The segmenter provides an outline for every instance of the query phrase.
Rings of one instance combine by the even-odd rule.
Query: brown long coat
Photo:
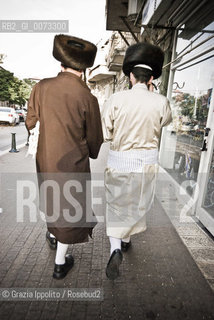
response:
[[[40,188],[43,182],[51,183],[55,188],[48,187],[46,195],[43,187],[43,192],[40,192],[40,210],[46,213],[48,229],[61,243],[75,243],[88,241],[88,235],[91,236],[93,227],[96,225],[96,221],[90,223],[86,222],[86,216],[90,210],[87,206],[90,202],[90,192],[88,187],[86,204],[86,183],[90,178],[90,174],[89,157],[96,158],[103,140],[99,108],[97,100],[91,93],[86,84],[77,76],[69,72],[60,72],[57,77],[42,80],[34,86],[29,100],[26,124],[28,130],[33,129],[38,119],[40,122],[40,131],[36,161],[39,184]],[[65,218],[63,209],[69,211],[69,216],[72,217],[78,214],[82,215],[81,219],[75,222]],[[60,217],[55,221],[49,221],[47,218],[53,216],[54,211]],[[67,196],[65,196],[65,188],[67,191]]]

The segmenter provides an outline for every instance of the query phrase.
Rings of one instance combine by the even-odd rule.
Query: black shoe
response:
[[[61,265],[55,264],[53,275],[53,278],[58,279],[63,279],[67,274],[72,267],[73,267],[74,263],[74,259],[71,254],[67,254],[65,258],[65,264]]]
[[[125,242],[121,241],[121,251],[125,252],[129,249],[131,245],[131,241],[127,242]]]
[[[106,269],[106,275],[109,279],[113,280],[117,278],[119,275],[119,267],[122,261],[123,257],[122,253],[120,249],[115,249],[112,253],[108,262]]]
[[[49,245],[52,250],[56,250],[57,246],[57,242],[56,238],[54,238],[50,236],[50,232],[48,230],[46,233],[46,239]]]

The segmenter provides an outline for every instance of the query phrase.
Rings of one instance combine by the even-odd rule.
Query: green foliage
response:
[[[205,96],[200,96],[197,100],[197,107],[196,116],[198,120],[200,120],[201,123],[204,123],[204,127],[205,126],[207,119],[209,109],[208,106],[208,97],[204,95]]]
[[[17,104],[21,106],[24,106],[27,100],[29,99],[32,87],[35,83],[36,82],[27,79],[21,80],[20,80],[16,77],[10,72],[4,69],[0,69],[0,101],[9,101],[10,104]]]
[[[37,82],[33,80],[29,79],[23,79],[24,82],[32,88]]]
[[[5,57],[5,55],[1,53],[0,54],[0,64],[4,62],[3,61]]]
[[[206,123],[209,109],[208,102],[210,96],[209,93],[196,97],[193,96],[188,93],[181,93],[178,95],[173,97],[173,99],[178,106],[179,115],[187,117],[188,121],[195,124],[203,124],[205,127]]]
[[[190,95],[190,94],[187,93],[183,95],[183,99],[181,103],[180,102],[181,113],[183,116],[187,116],[191,119],[193,118],[195,103],[195,97]]]

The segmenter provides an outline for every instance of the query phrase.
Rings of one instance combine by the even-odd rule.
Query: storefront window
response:
[[[204,129],[206,126],[207,119],[214,82],[214,39],[212,34],[206,34],[202,35],[198,34],[192,39],[188,40],[178,39],[176,50],[180,57],[176,62],[174,66],[175,72],[171,98],[171,104],[173,115],[173,122],[166,128],[162,137],[162,142],[165,148],[162,148],[160,160],[161,165],[172,175],[175,180],[181,184],[185,180],[189,180],[196,181],[203,144],[204,136]],[[203,44],[198,46],[198,44],[207,39]],[[211,24],[207,29],[214,28]],[[182,56],[185,52],[189,52],[186,55]],[[191,194],[191,187],[188,192]]]

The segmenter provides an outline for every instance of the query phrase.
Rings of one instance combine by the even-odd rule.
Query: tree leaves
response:
[[[9,101],[10,104],[17,104],[20,106],[24,106],[27,100],[29,99],[32,87],[35,83],[36,82],[27,79],[21,80],[20,80],[16,77],[10,72],[4,69],[0,69],[0,101]]]

